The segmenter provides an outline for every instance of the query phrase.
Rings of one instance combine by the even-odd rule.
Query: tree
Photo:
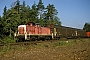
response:
[[[55,23],[53,22],[53,18],[56,14],[57,16],[57,12],[58,13],[53,4],[52,5],[50,4],[46,7],[47,11],[46,18],[48,18],[50,20],[50,24],[51,24]]]
[[[3,32],[3,23],[2,25],[3,22],[1,16],[0,17],[0,38],[2,38]]]
[[[85,23],[84,28],[83,26],[83,30],[87,31],[85,32],[90,32],[90,23]]]
[[[7,7],[5,5],[3,15],[5,20],[6,20],[7,14]]]
[[[7,35],[5,33],[5,29],[7,18],[7,10],[8,12],[6,5],[3,10],[3,15],[0,20],[2,21],[0,21],[1,23],[0,22],[1,33],[3,35]]]
[[[56,16],[53,17],[54,23],[56,25],[57,25],[61,26],[61,22],[59,18]]]
[[[26,6],[25,1],[23,1],[23,5],[21,6],[25,7]]]
[[[38,16],[37,18],[38,14],[37,6],[34,1],[34,5],[33,3],[32,8],[31,12],[32,10],[31,14],[32,18],[33,21],[38,23]]]
[[[16,10],[12,9],[9,9],[7,12],[7,19],[5,23],[4,30],[4,34],[8,36],[9,36],[13,35],[16,30],[17,30],[17,27],[20,23],[20,17]]]
[[[28,13],[27,8],[24,0],[22,6],[21,4],[21,9],[19,13],[20,15],[21,23],[19,24],[25,24],[27,20],[27,15],[28,15],[27,11]]]
[[[40,20],[42,20],[42,13],[43,13],[45,8],[43,4],[42,0],[39,0],[39,2],[37,6],[37,9],[40,15]]]
[[[20,1],[18,0],[16,2],[16,6],[13,8],[16,9],[17,13],[19,14],[20,9],[21,5],[20,7]]]

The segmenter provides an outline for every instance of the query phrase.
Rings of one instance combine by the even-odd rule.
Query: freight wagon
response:
[[[74,28],[62,26],[54,25],[49,26],[51,25],[47,26],[50,27],[51,33],[55,34],[53,35],[55,39],[55,37],[58,38],[75,38],[82,37],[80,38],[84,37],[82,38],[86,37],[86,31],[81,29]]]
[[[86,37],[86,32],[84,30],[80,29],[78,29],[69,27],[54,25],[49,25],[46,27],[42,27],[38,24],[32,23],[34,22],[29,22],[28,24],[24,25],[19,25],[18,28],[18,32],[17,37],[19,40],[17,41],[21,41],[30,40],[28,41],[35,40],[50,40],[54,39],[67,38],[75,38],[82,37],[80,38],[85,37]],[[90,36],[88,32],[87,34]]]
[[[87,37],[90,37],[90,32],[86,32]]]

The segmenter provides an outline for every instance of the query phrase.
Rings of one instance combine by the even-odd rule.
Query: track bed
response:
[[[53,42],[49,42],[45,41],[44,42],[35,44],[27,45],[19,46],[21,45],[15,46],[17,45],[13,46],[15,45],[11,46],[11,48],[6,52],[4,52],[0,54],[0,60],[90,60],[90,39],[77,39],[79,40],[73,39],[74,40],[70,39],[69,41],[63,41],[65,42],[61,41],[57,41],[59,40]]]

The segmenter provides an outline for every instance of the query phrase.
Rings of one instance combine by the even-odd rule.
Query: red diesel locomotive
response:
[[[50,28],[46,27],[42,27],[38,24],[32,23],[34,22],[30,22],[26,25],[19,25],[18,27],[18,31],[17,38],[20,40],[18,41],[23,40],[36,40],[45,39],[43,38],[48,39],[52,39],[52,34],[50,34]]]

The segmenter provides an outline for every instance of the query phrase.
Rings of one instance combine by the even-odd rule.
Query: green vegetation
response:
[[[4,7],[3,14],[4,15],[0,16],[0,39],[2,40],[9,36],[9,37],[13,37],[14,39],[14,33],[18,31],[17,30],[18,25],[25,24],[26,24],[31,21],[36,22],[34,23],[38,23],[42,26],[45,26],[49,24],[56,24],[61,25],[60,19],[57,17],[58,12],[57,11],[54,5],[53,4],[49,4],[45,7],[42,1],[43,0],[39,0],[38,4],[37,5],[34,1],[34,4],[32,6],[26,5],[25,1],[24,0],[22,4],[21,5],[19,0],[18,0],[10,6],[12,7],[8,9],[7,10],[7,6]],[[8,40],[7,38],[6,40]]]
[[[84,28],[83,28],[86,32],[90,32],[90,23],[85,23]]]
[[[88,39],[73,39],[66,41],[62,41],[54,43],[53,46],[55,47],[68,46],[69,46],[80,43],[81,42],[82,43],[86,42],[90,42],[90,40]]]
[[[6,43],[4,44],[13,43],[16,41],[11,37],[7,37],[3,38],[1,41],[0,39],[0,43]]]
[[[0,49],[0,54],[2,54],[10,51],[11,50],[15,50],[15,51],[19,50],[22,51],[26,49],[24,46],[11,46],[8,44],[7,44],[1,48]]]
[[[61,46],[65,46],[74,45],[72,44],[77,43],[77,40],[71,40],[67,41],[62,41],[54,43],[54,46],[59,46],[60,47]]]

